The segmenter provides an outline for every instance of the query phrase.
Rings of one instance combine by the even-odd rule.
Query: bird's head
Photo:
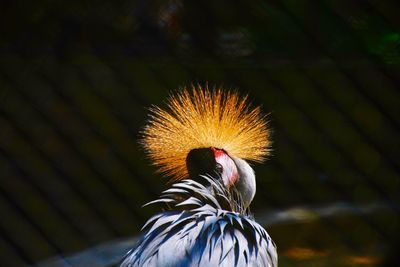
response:
[[[186,159],[187,170],[190,178],[201,183],[206,182],[206,180],[202,179],[202,176],[208,176],[218,180],[229,190],[233,188],[237,189],[241,196],[241,199],[245,207],[248,207],[253,199],[256,191],[255,175],[253,170],[245,160],[239,158],[231,157],[225,150],[212,147],[206,148],[194,149],[190,151]]]
[[[227,189],[235,184],[238,178],[238,169],[235,163],[231,157],[224,150],[212,147],[207,148],[197,148],[190,151],[186,159],[186,163],[188,174],[191,179],[196,180],[200,177],[204,175],[215,177],[215,179],[220,179]]]
[[[220,89],[215,89],[211,91],[207,88],[193,87],[191,92],[185,89],[170,98],[168,103],[169,111],[154,106],[149,122],[143,133],[143,145],[148,154],[160,171],[174,180],[179,180],[187,178],[197,180],[204,175],[220,180],[227,189],[235,188],[240,195],[246,207],[250,204],[255,194],[256,185],[254,172],[246,160],[261,162],[269,152],[270,143],[269,138],[270,133],[267,128],[265,116],[262,116],[259,108],[250,109],[246,97],[241,98],[237,93],[225,92]]]

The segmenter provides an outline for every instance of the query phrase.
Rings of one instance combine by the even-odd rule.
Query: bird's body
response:
[[[207,188],[200,183],[190,180],[184,180],[176,183],[155,202],[169,208],[165,211],[156,215],[148,221],[144,227],[144,233],[136,247],[129,252],[120,267],[137,266],[203,266],[207,267],[222,266],[258,266],[275,267],[277,260],[276,247],[266,231],[247,214],[240,201],[224,190],[223,185],[210,179],[211,187]]]
[[[256,184],[254,171],[244,159],[260,161],[269,149],[268,131],[265,122],[258,109],[249,110],[245,99],[239,100],[238,95],[233,93],[223,93],[221,90],[210,92],[201,88],[194,88],[191,95],[187,90],[169,100],[170,113],[156,107],[148,125],[144,132],[143,144],[150,157],[163,173],[173,176],[175,183],[158,199],[149,204],[162,204],[163,211],[149,219],[143,228],[143,235],[133,249],[129,251],[121,263],[121,267],[148,266],[259,266],[273,267],[277,266],[277,257],[276,246],[267,233],[248,213],[248,208],[255,194]]]

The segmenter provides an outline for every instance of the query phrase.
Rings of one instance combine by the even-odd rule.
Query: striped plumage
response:
[[[121,267],[148,266],[262,266],[277,267],[277,254],[275,245],[265,230],[246,212],[256,192],[256,183],[254,171],[244,159],[261,162],[268,153],[270,148],[269,131],[266,126],[266,121],[259,108],[251,109],[247,102],[247,97],[241,98],[237,93],[225,92],[221,89],[210,90],[194,86],[191,92],[184,90],[171,97],[168,102],[168,111],[154,106],[149,122],[143,133],[142,143],[148,155],[160,172],[171,177],[175,183],[158,199],[152,202],[163,206],[163,211],[149,220],[142,229],[143,234],[137,244],[124,258]]]
[[[158,203],[163,205],[165,211],[154,216],[143,227],[144,234],[135,247],[126,256],[120,267],[147,266],[236,266],[264,266],[273,267],[277,266],[277,257],[276,246],[262,226],[255,222],[242,205],[241,201],[225,189],[222,183],[217,182],[211,178],[204,177],[211,185],[207,187],[193,180],[183,180],[176,183],[169,189],[163,192],[162,196],[155,201],[149,203]]]

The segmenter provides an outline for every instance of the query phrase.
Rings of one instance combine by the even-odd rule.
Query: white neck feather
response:
[[[236,183],[236,187],[240,194],[244,203],[245,207],[248,207],[252,201],[255,195],[256,191],[256,182],[255,175],[254,171],[246,161],[242,159],[238,158],[234,158],[232,157],[237,167],[239,176],[237,181]]]

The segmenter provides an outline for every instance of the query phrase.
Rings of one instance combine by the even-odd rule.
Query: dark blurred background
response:
[[[205,1],[183,0],[159,1],[137,0],[125,1],[3,1],[0,7],[0,266],[31,265],[56,256],[67,257],[107,242],[137,236],[144,221],[156,210],[140,207],[145,203],[156,198],[167,181],[156,174],[136,142],[146,121],[147,108],[152,104],[163,106],[170,91],[192,83],[219,85],[248,93],[253,103],[262,105],[265,113],[270,113],[274,152],[266,163],[254,166],[257,176],[257,193],[252,209],[257,218],[274,211],[291,211],[294,218],[306,218],[297,222],[283,222],[265,226],[278,246],[281,266],[395,266],[399,231],[400,189],[399,135],[400,129],[400,4],[397,0],[333,1],[258,0],[254,1]],[[359,211],[366,205],[378,205],[372,212],[358,212],[325,217],[295,207],[323,207],[340,203]]]

